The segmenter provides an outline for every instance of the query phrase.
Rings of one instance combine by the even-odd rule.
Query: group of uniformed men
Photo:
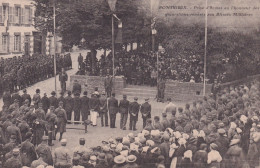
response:
[[[17,89],[22,89],[27,87],[37,82],[44,80],[53,76],[54,74],[54,57],[49,55],[49,56],[45,55],[35,54],[31,56],[22,56],[5,59],[3,58],[0,59],[0,76],[1,80],[0,85],[0,91],[1,95],[4,91],[10,91],[11,93]],[[70,53],[63,55],[56,55],[57,73],[63,68],[67,70],[72,68],[72,62]]]

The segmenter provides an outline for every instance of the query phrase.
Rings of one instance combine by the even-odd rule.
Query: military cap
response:
[[[15,155],[16,156],[20,154],[20,152],[19,148],[14,148],[12,152],[14,156]]]
[[[83,95],[87,95],[88,93],[89,92],[85,91],[84,90]]]
[[[218,128],[218,133],[222,135],[226,133],[225,129],[221,128],[219,130]]]
[[[57,92],[53,91],[52,90],[51,95],[55,95],[56,93]]]

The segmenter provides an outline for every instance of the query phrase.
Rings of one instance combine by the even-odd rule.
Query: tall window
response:
[[[30,8],[28,7],[27,6],[24,10],[24,24],[30,24]]]
[[[8,51],[8,35],[2,35],[2,48],[3,52],[7,53]]]
[[[7,19],[8,15],[8,6],[4,5],[2,6],[0,6],[0,23],[5,23],[3,22]]]
[[[21,22],[21,8],[18,6],[16,6],[14,12],[14,23],[16,24],[20,24]]]
[[[21,36],[19,35],[15,35],[14,38],[14,51],[19,52],[21,51]]]

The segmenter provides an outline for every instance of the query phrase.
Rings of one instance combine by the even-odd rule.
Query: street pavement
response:
[[[127,121],[127,130],[122,130],[119,128],[120,118],[120,114],[117,114],[116,121],[116,128],[113,129],[108,127],[101,127],[100,118],[98,118],[97,127],[88,126],[88,133],[85,133],[83,125],[79,124],[80,125],[67,124],[67,132],[63,134],[63,138],[67,138],[68,142],[67,146],[73,151],[73,148],[79,144],[79,138],[86,138],[86,147],[93,147],[101,145],[103,140],[107,140],[110,138],[122,137],[133,131],[128,130],[129,123]],[[36,89],[39,88],[41,91],[41,96],[43,96],[43,93],[47,93],[48,97],[55,88],[54,84],[55,82],[54,77],[49,79],[39,82],[28,88],[27,87],[27,91],[30,95],[34,94]],[[159,103],[154,100],[149,100],[152,105],[152,117],[156,116],[156,115],[161,117],[162,110],[166,104],[164,103]],[[77,64],[77,59],[79,52],[81,52],[85,57],[86,51],[81,51],[71,53],[72,59],[73,69],[67,71],[69,77],[77,72],[78,62]],[[142,129],[142,119],[139,113],[139,118],[137,124],[137,131],[134,131],[135,134],[139,133]],[[52,148],[54,149],[60,145],[59,141],[55,140]],[[57,90],[60,91],[60,84],[58,80],[58,76],[56,77],[57,85]],[[4,106],[3,105],[2,98],[0,101],[0,107]],[[67,87],[70,85],[70,80],[68,78]],[[183,106],[183,103],[178,103],[177,106]],[[116,97],[120,100],[122,95],[117,95],[120,97]],[[57,139],[59,139],[59,134],[57,134]],[[143,100],[139,102],[139,103],[143,103]],[[169,113],[168,117],[171,115]],[[19,92],[22,94],[22,91]],[[128,119],[129,122],[129,116]]]

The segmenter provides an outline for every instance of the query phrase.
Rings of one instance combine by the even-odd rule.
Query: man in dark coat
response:
[[[63,102],[63,106],[65,107],[66,106],[65,102],[66,104],[64,96],[64,92],[62,90],[60,93],[60,97],[58,98],[58,102],[61,102],[59,101]]]
[[[66,81],[68,80],[68,76],[65,70],[64,69],[63,67],[62,70],[59,76],[59,81],[60,81],[62,93],[63,92],[67,91],[66,90]]]
[[[23,95],[21,96],[22,100],[22,104],[26,99],[29,100],[29,107],[31,104],[31,96],[28,94],[26,89],[23,90]]]
[[[121,114],[120,123],[120,129],[126,130],[126,124],[128,116],[129,108],[129,104],[130,104],[128,100],[127,101],[127,96],[125,95],[123,95],[123,99],[121,101],[120,99],[119,108],[119,113]]]
[[[14,148],[12,152],[12,157],[8,159],[5,163],[3,167],[6,168],[18,168],[22,167],[22,162],[21,160],[19,148]]]
[[[112,97],[110,98],[109,98],[108,102],[108,106],[110,118],[110,128],[117,128],[115,127],[116,115],[118,111],[118,101],[115,97],[115,93],[112,93]]]
[[[73,102],[74,106],[73,104],[74,117],[74,121],[79,121],[80,119],[80,112],[81,106],[80,93],[76,93],[73,99]]]
[[[80,55],[78,57],[78,68],[79,70],[83,67],[82,66],[81,64],[83,63],[83,57],[80,52]]]
[[[44,95],[41,100],[43,110],[45,111],[45,115],[46,114],[50,106],[50,103],[49,98],[48,98],[46,93],[44,93]]]
[[[81,86],[78,82],[77,80],[74,80],[72,92],[75,96],[76,93],[79,93],[80,95],[81,91]]]
[[[33,161],[37,159],[37,155],[33,144],[31,142],[32,138],[32,134],[31,132],[27,132],[26,135],[26,139],[21,145],[21,150],[20,148],[21,155],[23,166],[27,166],[29,167]]]
[[[140,111],[142,115],[143,121],[143,128],[145,128],[146,124],[146,120],[150,118],[151,118],[151,105],[149,103],[149,98],[146,98],[145,101],[146,102],[142,104],[141,107]]]
[[[55,126],[57,123],[57,117],[55,113],[54,114],[55,109],[54,106],[50,106],[50,109],[48,113],[47,111],[46,118],[47,125],[46,123],[46,128],[48,132],[48,137],[49,137],[48,143],[51,147],[52,143],[52,140],[55,140],[56,139],[55,134]]]
[[[56,95],[55,91],[52,91],[51,94],[53,96],[49,97],[50,106],[54,106],[56,110],[57,107],[58,109],[58,99],[54,96]]]
[[[80,99],[81,103],[81,107],[80,112],[81,112],[82,120],[83,122],[88,119],[88,115],[90,114],[89,107],[89,100],[90,100],[87,96],[88,92],[86,91],[84,91],[83,95]]]
[[[60,134],[59,141],[63,140],[62,139],[63,133],[67,131],[66,130],[67,117],[66,113],[63,107],[63,102],[59,102],[59,106],[55,111],[56,117],[57,115],[57,128],[56,133],[59,132]]]
[[[111,97],[111,95],[113,84],[113,78],[108,74],[104,81],[104,85],[106,93],[108,97]]]
[[[6,130],[6,138],[8,142],[13,134],[13,136],[15,136],[16,141],[19,145],[22,141],[22,138],[20,130],[16,125],[16,121],[14,118],[12,121],[12,125],[8,126]]]
[[[218,148],[218,150],[221,156],[224,156],[226,153],[228,149],[229,145],[229,139],[225,136],[226,132],[225,129],[218,129],[218,133],[219,135],[217,139],[216,139],[214,143],[217,144]]]
[[[100,110],[101,124],[102,128],[104,125],[107,127],[108,125],[108,114],[107,103],[108,103],[106,94],[107,93],[103,92],[99,100],[100,100]],[[104,123],[104,119],[105,120],[105,124]]]
[[[73,99],[71,95],[71,91],[68,91],[68,95],[69,96],[65,97],[65,107],[64,105],[65,109],[65,110],[67,114],[67,118],[70,122],[71,119],[72,111],[73,111],[74,103]]]
[[[133,131],[137,130],[136,128],[136,124],[138,120],[138,115],[140,107],[139,103],[138,102],[137,103],[138,99],[136,96],[134,99],[134,102],[131,103],[129,107],[130,120],[129,127],[130,130],[135,130]]]

